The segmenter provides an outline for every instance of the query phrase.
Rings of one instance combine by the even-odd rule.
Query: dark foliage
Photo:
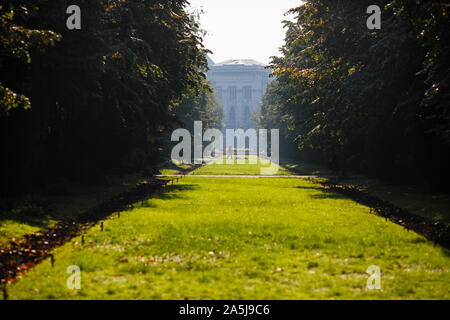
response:
[[[107,175],[135,171],[159,162],[164,155],[163,149],[168,133],[177,123],[173,108],[195,108],[191,105],[178,103],[188,96],[207,94],[204,70],[208,68],[198,23],[185,10],[187,0],[94,0],[48,1],[7,0],[0,3],[0,125],[1,131],[0,148],[2,156],[0,162],[1,193],[20,194],[63,179],[73,179],[88,183],[101,180]],[[82,30],[68,30],[66,26],[66,10],[69,5],[77,5],[81,8]]]
[[[383,6],[381,30],[369,30],[366,25],[366,9],[373,2],[344,0],[334,1],[307,0],[305,4],[292,10],[297,16],[296,22],[287,22],[286,42],[282,50],[282,56],[273,58],[271,67],[277,78],[267,93],[258,120],[263,126],[281,127],[286,138],[296,142],[303,155],[308,154],[318,158],[342,176],[350,169],[381,178],[405,182],[416,181],[428,187],[440,188],[449,187],[445,177],[450,175],[450,162],[449,53],[450,43],[449,38],[448,5],[443,2],[423,1],[381,1],[376,4]]]
[[[17,275],[24,273],[49,256],[51,250],[62,245],[75,237],[80,235],[86,230],[91,228],[101,220],[110,216],[114,213],[117,213],[117,218],[120,218],[120,212],[131,209],[137,202],[146,200],[157,191],[168,186],[169,181],[155,180],[151,182],[141,184],[130,190],[122,193],[112,198],[85,212],[72,221],[63,221],[59,222],[54,226],[41,232],[27,235],[22,239],[16,241],[12,240],[4,247],[0,247],[0,285],[9,282],[14,282]],[[84,245],[84,236],[83,236],[81,245]],[[103,222],[101,222],[101,227],[103,230]]]

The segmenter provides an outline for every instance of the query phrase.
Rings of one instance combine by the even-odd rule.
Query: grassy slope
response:
[[[105,232],[100,232],[98,227],[92,229],[85,235],[86,243],[82,248],[77,239],[58,249],[55,256],[56,264],[53,270],[48,260],[33,269],[21,280],[8,288],[11,299],[59,298],[95,299],[255,299],[350,298],[367,299],[429,298],[450,299],[449,251],[434,246],[419,235],[370,214],[368,208],[335,194],[324,192],[319,186],[307,180],[295,179],[262,179],[202,178],[193,176],[184,179],[140,206],[117,217],[105,221]],[[364,271],[371,265],[379,265],[382,271],[382,291],[369,291],[365,289],[368,275]],[[81,290],[73,291],[66,289],[66,267],[77,264],[82,270]]]

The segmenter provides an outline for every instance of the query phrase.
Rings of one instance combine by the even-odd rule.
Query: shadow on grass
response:
[[[348,197],[332,192],[327,191],[322,189],[323,193],[317,194],[313,194],[309,195],[310,198],[315,199],[331,199],[335,200],[342,199],[348,199]]]
[[[82,234],[88,229],[91,228],[101,220],[105,219],[115,214],[120,218],[120,212],[128,210],[139,204],[139,202],[143,203],[150,199],[168,199],[166,200],[181,198],[181,191],[191,190],[195,189],[195,185],[184,184],[176,185],[167,185],[167,181],[155,180],[149,183],[143,183],[104,202],[86,211],[70,221],[60,221],[55,225],[38,233],[25,235],[23,239],[12,241],[0,252],[0,283],[4,283],[9,282],[16,277],[23,264],[28,268],[34,266],[50,255],[50,251],[57,247],[61,246],[73,238]]]
[[[321,190],[325,193],[320,194],[310,195],[311,198],[320,199],[350,199],[362,205],[369,207],[371,212],[405,228],[411,230],[424,237],[428,240],[433,242],[435,246],[440,245],[442,250],[446,256],[450,256],[450,224],[443,221],[433,221],[429,218],[413,214],[406,209],[397,206],[389,202],[372,195],[366,191],[350,186],[345,186],[334,184],[330,182],[318,181],[325,188],[315,187],[297,187],[301,189]],[[288,161],[284,161],[281,166],[292,172],[299,174],[300,171],[298,166],[290,165]],[[327,178],[333,178],[331,175]]]
[[[161,191],[154,194],[149,198],[142,201],[139,206],[146,208],[157,208],[151,201],[151,200],[155,199],[168,200],[181,199],[185,198],[182,193],[184,191],[189,191],[194,190],[198,188],[198,186],[193,184],[185,184],[181,185],[173,185],[167,186]]]
[[[322,187],[310,186],[296,186],[295,188],[299,189],[310,190],[318,190],[322,191],[326,190]]]
[[[161,199],[165,200],[178,199],[182,198],[181,192],[195,189],[195,185],[190,184],[182,185],[173,184],[175,185],[168,185],[156,192],[152,193],[153,190],[147,190],[143,193],[137,195],[135,192],[126,192],[106,201],[95,207],[88,210],[84,213],[79,214],[71,213],[62,214],[57,212],[44,202],[38,201],[33,201],[27,202],[20,206],[9,210],[0,211],[0,225],[12,221],[43,229],[50,227],[51,222],[59,223],[69,220],[76,220],[80,217],[83,222],[96,222],[105,218],[116,211],[120,211],[125,210],[129,207],[140,204],[144,207],[151,207],[150,199]]]
[[[398,207],[391,203],[369,194],[354,187],[350,186],[337,185],[326,181],[323,185],[330,189],[331,192],[341,195],[344,198],[349,198],[360,204],[370,208],[370,212],[384,218],[405,228],[423,236],[434,243],[434,246],[440,245],[447,250],[450,249],[450,225],[448,225],[439,221],[432,221],[425,217],[413,214],[406,209]],[[447,255],[449,253],[444,251]]]
[[[307,194],[311,199],[350,199],[359,204],[369,207],[371,212],[405,228],[411,230],[433,242],[436,247],[437,244],[441,245],[442,251],[446,256],[450,256],[450,225],[440,222],[432,221],[424,217],[413,214],[406,209],[397,207],[391,203],[378,198],[356,188],[337,185],[325,182],[323,187],[313,186],[298,186],[294,188],[299,189],[321,191],[321,193]],[[416,240],[420,242],[423,240]]]
[[[19,215],[15,215],[5,214],[1,216],[0,217],[0,226],[8,221],[13,221],[19,223],[28,225],[34,227],[44,228],[48,227],[51,220],[52,219],[48,216],[47,215],[44,219]]]
[[[192,166],[186,165],[180,165],[176,164],[171,161],[167,161],[169,162],[165,163],[162,169],[174,170],[177,171],[183,171],[187,170]]]
[[[59,216],[54,210],[47,206],[36,203],[28,202],[9,210],[4,210],[0,212],[0,225],[9,221],[13,221],[35,227],[43,228],[48,227],[51,220],[55,221],[59,220]]]
[[[347,199],[349,198],[345,196],[335,192],[327,190],[326,188],[317,186],[297,186],[293,188],[299,189],[306,190],[320,191],[322,193],[308,194],[309,198],[316,199]]]

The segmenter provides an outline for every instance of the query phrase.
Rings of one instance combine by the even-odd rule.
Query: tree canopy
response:
[[[449,63],[448,6],[442,2],[425,2],[383,1],[381,30],[369,30],[365,22],[369,16],[366,12],[372,1],[329,1],[307,0],[304,4],[290,11],[296,14],[295,22],[285,21],[287,31],[281,57],[273,57],[271,67],[276,78],[266,94],[259,116],[260,125],[282,128],[286,137],[304,151],[309,150],[338,172],[344,173],[349,168],[380,177],[395,179],[413,179],[420,178],[424,181],[439,180],[442,174],[449,173],[448,162],[450,120],[448,103]]]
[[[196,109],[194,105],[180,102],[187,98],[201,99],[210,95],[205,77],[207,51],[202,45],[202,33],[194,16],[186,12],[187,0],[91,0],[49,1],[5,0],[0,4],[0,77],[1,169],[2,191],[11,193],[22,192],[33,186],[60,179],[78,179],[84,181],[99,179],[110,173],[123,173],[156,163],[163,154],[164,139],[173,126],[178,124],[174,117],[189,110],[175,112],[173,108]],[[77,5],[81,8],[82,30],[69,30],[66,26],[68,5]]]

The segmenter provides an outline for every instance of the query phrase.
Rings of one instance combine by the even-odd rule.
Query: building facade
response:
[[[219,100],[224,105],[224,117],[225,129],[243,129],[256,128],[256,124],[252,118],[254,113],[257,109],[266,91],[269,81],[269,77],[270,71],[266,69],[264,64],[253,60],[246,59],[240,60],[228,60],[221,63],[213,64],[210,62],[210,69],[207,75],[212,84],[216,90]]]

